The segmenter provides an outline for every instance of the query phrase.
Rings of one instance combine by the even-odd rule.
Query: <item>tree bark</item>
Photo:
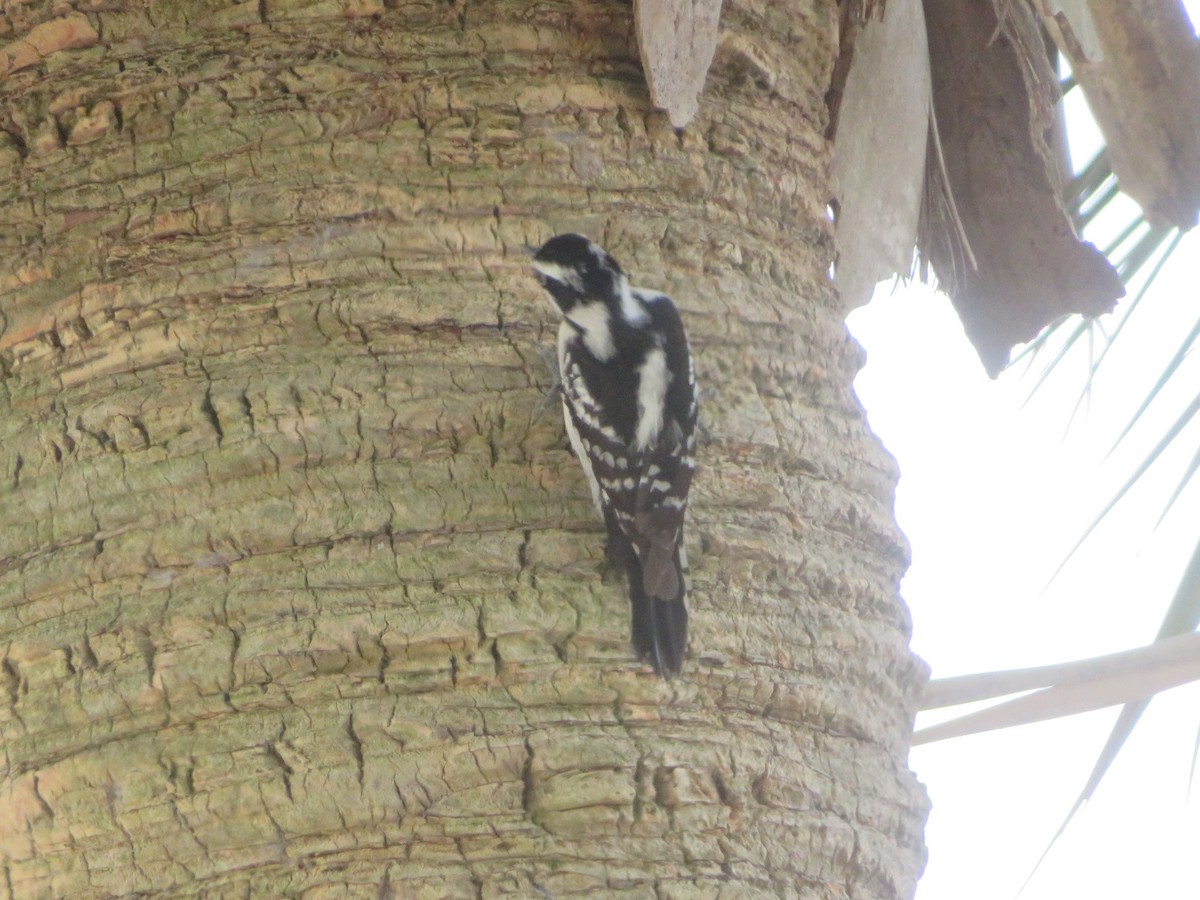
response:
[[[836,11],[829,0],[729,0],[721,28],[738,40],[719,52],[696,123],[680,133],[648,105],[628,5],[587,2],[106,2],[10,7],[0,95],[0,585],[0,896],[87,896],[143,891],[264,896],[700,896],[909,897],[922,863],[923,794],[905,765],[916,693],[926,674],[907,648],[909,623],[896,589],[908,555],[891,513],[895,466],[870,433],[849,385],[861,362],[831,285],[823,98],[836,50]],[[554,405],[538,416],[551,380],[543,355],[557,326],[519,248],[570,229],[600,240],[642,284],[675,296],[693,341],[706,425],[690,517],[692,640],[684,677],[665,683],[631,658],[625,587],[601,580],[602,531]]]

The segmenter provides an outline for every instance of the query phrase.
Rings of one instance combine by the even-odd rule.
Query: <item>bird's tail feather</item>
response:
[[[675,546],[669,550],[666,562],[672,569],[669,578],[658,572],[649,590],[642,560],[631,542],[613,521],[609,528],[608,554],[611,562],[619,564],[626,574],[631,604],[632,621],[631,636],[637,657],[650,663],[662,677],[670,678],[681,671],[687,644],[688,612],[685,599],[686,578],[681,547]],[[665,597],[661,595],[667,586],[671,593]],[[657,560],[654,565],[660,569],[662,560]]]
[[[667,600],[656,598],[645,598],[649,612],[650,632],[649,641],[644,635],[641,643],[652,643],[651,652],[641,654],[649,660],[659,674],[666,678],[679,674],[682,668],[684,654],[686,650],[688,613],[685,601],[682,596]],[[635,645],[639,641],[635,635]]]
[[[644,586],[641,563],[635,554],[631,554],[627,570],[632,616],[632,641],[637,655],[651,664],[666,679],[681,672],[687,641],[688,612],[683,587],[685,582],[682,571],[678,570],[678,589],[675,595],[667,598],[649,595]],[[677,553],[675,566],[679,566]]]

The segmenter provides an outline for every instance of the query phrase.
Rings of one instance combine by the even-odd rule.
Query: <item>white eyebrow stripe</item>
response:
[[[569,285],[577,290],[582,291],[583,287],[581,277],[576,269],[563,266],[557,263],[546,261],[541,261],[534,259],[533,264],[535,271],[550,279]]]

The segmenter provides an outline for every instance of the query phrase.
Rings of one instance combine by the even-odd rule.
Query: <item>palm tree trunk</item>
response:
[[[831,285],[823,95],[837,46],[832,2],[727,3],[722,27],[733,40],[718,56],[698,120],[681,134],[648,106],[627,6],[603,3],[121,2],[53,18],[51,7],[10,15],[8,70],[0,86],[0,653],[0,896],[85,896],[141,891],[279,896],[558,896],[580,894],[909,897],[922,862],[923,795],[905,765],[914,700],[925,671],[907,649],[908,621],[896,591],[907,553],[890,511],[895,468],[868,430],[849,384],[861,361]],[[601,581],[602,531],[556,412],[536,415],[551,381],[541,354],[555,327],[519,247],[568,229],[596,237],[644,284],[677,297],[696,352],[707,430],[690,516],[693,638],[684,676],[667,684],[632,662],[623,587]]]

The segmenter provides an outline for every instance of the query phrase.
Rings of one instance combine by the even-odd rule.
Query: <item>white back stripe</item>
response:
[[[663,427],[665,394],[670,380],[670,373],[667,367],[665,353],[661,348],[655,348],[647,352],[645,359],[639,368],[639,379],[637,399],[638,415],[634,446],[636,450],[643,451],[650,447],[657,439]]]

